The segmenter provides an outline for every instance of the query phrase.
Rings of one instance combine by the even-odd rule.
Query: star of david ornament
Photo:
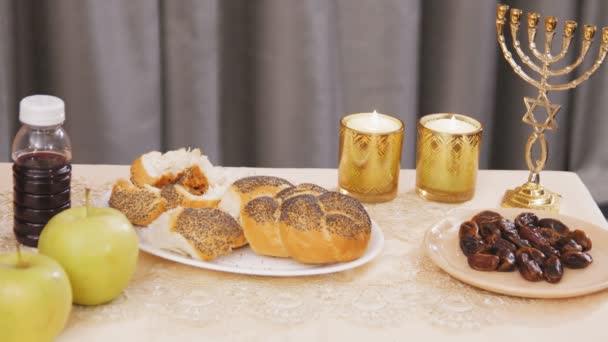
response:
[[[553,130],[557,129],[557,125],[555,121],[555,118],[561,106],[556,104],[552,104],[548,99],[545,93],[540,92],[538,97],[535,99],[527,97],[524,97],[524,101],[527,111],[522,119],[523,122],[531,125],[537,130],[542,131],[547,130]],[[538,107],[543,107],[546,109],[547,117],[544,122],[539,122],[534,115],[534,110]]]

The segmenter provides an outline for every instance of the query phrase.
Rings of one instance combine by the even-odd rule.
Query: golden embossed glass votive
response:
[[[428,200],[453,203],[468,201],[474,196],[478,168],[480,147],[483,127],[479,121],[464,115],[445,113],[428,115],[421,118],[418,123],[417,136],[416,171],[416,191],[422,197]]]
[[[340,124],[340,129],[338,181],[340,192],[347,194],[361,201],[370,203],[390,201],[397,196],[400,168],[400,163],[404,130],[403,122],[396,118],[379,113],[360,113],[348,115],[342,118]]]

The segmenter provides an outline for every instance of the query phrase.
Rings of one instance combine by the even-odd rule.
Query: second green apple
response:
[[[133,227],[127,218],[120,211],[110,208],[96,208],[81,207],[66,210],[53,217],[44,228],[40,237],[38,248],[40,253],[52,257],[60,263],[68,275],[72,287],[74,303],[84,305],[95,305],[109,302],[118,296],[127,286],[136,268],[138,253],[138,239]]]

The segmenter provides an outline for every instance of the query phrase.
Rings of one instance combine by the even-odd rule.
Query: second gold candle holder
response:
[[[468,116],[446,113],[428,115],[421,118],[418,123],[417,149],[416,160],[416,192],[425,199],[435,201],[453,203],[463,202],[469,200],[474,196],[475,190],[482,133],[482,124]],[[475,127],[474,131],[466,133],[450,133],[438,131],[426,127],[426,123],[440,119],[460,120]]]

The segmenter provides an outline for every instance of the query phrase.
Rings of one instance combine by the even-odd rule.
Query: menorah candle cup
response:
[[[348,115],[341,119],[340,124],[339,158],[338,177],[339,189],[341,193],[347,194],[363,202],[372,203],[390,201],[397,196],[399,180],[401,154],[404,132],[404,123],[396,117],[375,113],[360,113]]]
[[[445,113],[427,115],[421,118],[418,123],[416,163],[416,192],[424,199],[441,202],[457,203],[469,200],[474,197],[477,175],[481,140],[483,128],[480,122],[465,115]]]

